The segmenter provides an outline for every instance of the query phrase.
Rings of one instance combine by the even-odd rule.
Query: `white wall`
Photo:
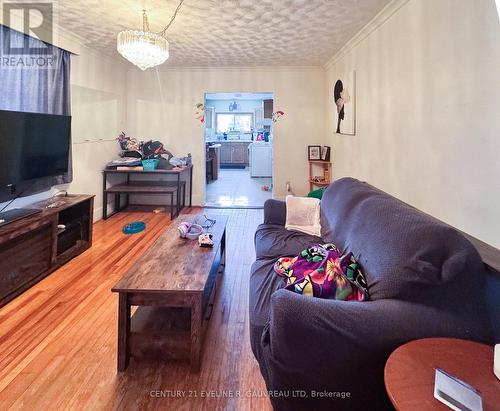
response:
[[[94,219],[99,219],[102,215],[102,178],[101,171],[107,162],[116,157],[119,150],[118,144],[114,140],[119,133],[125,129],[126,108],[127,64],[117,59],[111,58],[95,51],[81,46],[77,40],[60,37],[58,44],[78,54],[73,56],[71,60],[71,94],[72,102],[78,101],[78,105],[72,104],[72,129],[73,183],[59,186],[41,193],[16,199],[9,208],[19,208],[48,198],[60,189],[77,194],[95,194]],[[111,96],[107,104],[113,110],[102,110],[103,104],[103,95]],[[90,138],[92,142],[84,142]]]
[[[325,131],[324,110],[325,80],[323,68],[296,67],[280,68],[189,68],[148,70],[143,72],[131,66],[128,75],[127,131],[132,135],[141,139],[158,139],[176,155],[182,156],[190,152],[193,156],[194,167],[193,200],[194,204],[204,204],[205,190],[204,149],[204,128],[195,118],[196,104],[203,101],[206,92],[274,92],[274,110],[282,110],[287,114],[275,125],[273,177],[275,185],[273,195],[278,198],[286,195],[285,183],[291,181],[292,188],[297,195],[304,195],[308,192],[307,145],[318,144],[323,140]]]
[[[335,177],[353,176],[366,181],[496,247],[500,247],[500,26],[493,0],[413,0],[395,2],[327,65],[327,98],[326,143],[333,146]],[[357,94],[357,132],[355,136],[335,135],[333,85],[337,76],[349,70],[356,70]]]
[[[94,204],[94,219],[100,219],[102,215],[102,170],[109,161],[117,157],[119,150],[119,145],[115,139],[121,131],[126,131],[127,77],[127,64],[118,60],[87,49],[79,55],[72,58],[71,90],[73,102],[78,101],[77,105],[73,104],[72,111],[73,119],[72,123],[73,153],[73,169],[74,179],[67,189],[71,193],[90,193],[96,196]],[[107,100],[102,102],[105,95]],[[104,110],[103,107],[112,107]]]

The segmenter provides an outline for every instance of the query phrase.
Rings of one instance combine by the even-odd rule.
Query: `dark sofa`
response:
[[[384,388],[383,371],[386,360],[394,349],[408,341],[425,337],[443,336],[469,339],[487,343],[500,342],[498,308],[500,278],[497,273],[488,272],[475,248],[459,231],[367,184],[351,178],[335,181],[325,192],[321,204],[322,238],[285,230],[284,226],[286,209],[284,201],[268,200],[265,205],[264,221],[255,234],[256,260],[251,269],[249,303],[251,344],[276,410],[377,410],[392,409]],[[305,297],[283,289],[285,283],[273,271],[273,264],[279,256],[295,255],[312,243],[332,242],[345,252],[352,251],[360,263],[368,283],[371,300],[367,302],[348,302]],[[349,392],[349,398],[336,398],[338,392]]]

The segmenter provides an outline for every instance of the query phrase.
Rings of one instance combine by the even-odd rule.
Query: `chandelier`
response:
[[[169,43],[165,37],[165,33],[172,24],[184,0],[180,0],[179,4],[176,9],[169,23],[161,32],[155,33],[150,30],[146,10],[143,10],[143,27],[142,31],[138,30],[129,30],[121,31],[117,37],[117,51],[126,59],[143,70],[163,64],[169,57]]]

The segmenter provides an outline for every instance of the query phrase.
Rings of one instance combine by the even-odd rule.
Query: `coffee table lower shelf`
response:
[[[200,368],[200,360],[203,341],[212,312],[217,289],[225,267],[225,247],[222,247],[220,258],[215,261],[204,292],[172,291],[165,293],[142,291],[119,291],[118,324],[118,344],[117,371],[122,372],[127,369],[130,357],[139,358],[190,359],[191,371],[198,372]],[[132,317],[131,316],[131,306],[139,306]]]

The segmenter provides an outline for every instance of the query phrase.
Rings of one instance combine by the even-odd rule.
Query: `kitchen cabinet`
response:
[[[267,100],[264,100],[263,102],[264,108],[263,110],[265,119],[270,119],[272,118],[273,108],[273,100],[271,99]]]
[[[206,106],[204,116],[205,114],[205,126],[207,129],[211,129],[215,128],[214,120],[215,118],[215,108],[211,107],[207,107]]]
[[[247,150],[248,146],[243,143],[232,143],[231,160],[232,164],[244,164],[245,162],[245,150]]]
[[[231,163],[231,143],[223,143],[221,144],[220,155],[220,160],[221,164],[227,164]]]
[[[235,164],[248,165],[248,148],[249,142],[222,142],[220,152],[220,162],[222,165],[227,164]]]
[[[263,107],[256,107],[254,111],[254,128],[256,129],[260,129],[263,127],[264,113]]]

